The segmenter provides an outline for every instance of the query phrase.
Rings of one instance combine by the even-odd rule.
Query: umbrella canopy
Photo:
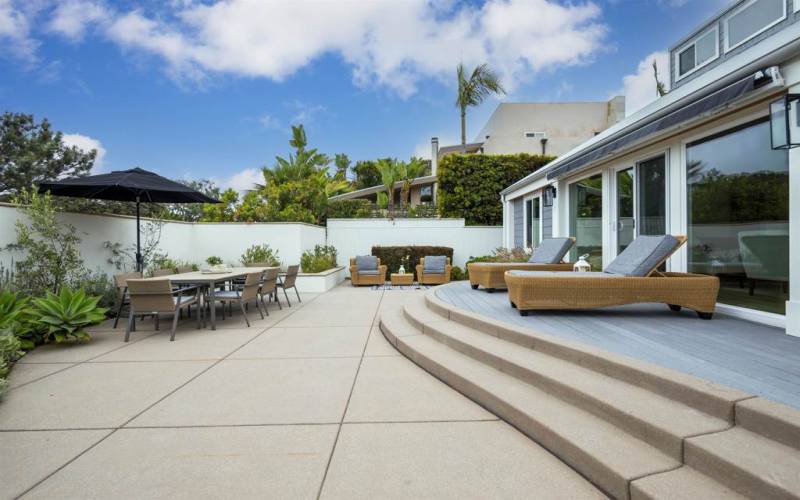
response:
[[[142,271],[143,264],[140,246],[140,202],[169,203],[220,203],[220,201],[209,197],[187,186],[139,168],[115,172],[110,173],[63,180],[55,182],[44,182],[39,184],[39,193],[49,192],[53,195],[95,199],[136,202],[137,236],[137,247],[136,258],[138,271]]]
[[[140,168],[135,168],[130,170],[116,171],[105,174],[75,178],[54,182],[44,182],[39,184],[39,192],[43,193],[49,191],[52,195],[120,201],[134,201],[164,203],[220,203],[215,199],[211,198],[187,186]]]

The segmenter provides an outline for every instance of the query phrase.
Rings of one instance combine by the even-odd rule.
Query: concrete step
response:
[[[703,474],[716,478],[727,487],[751,498],[789,499],[800,499],[800,453],[799,449],[766,438],[739,425],[726,431],[690,438],[685,441],[685,463]]]
[[[712,499],[743,500],[747,498],[687,466],[683,466],[677,469],[663,473],[649,476],[631,482],[631,500],[655,500],[659,499],[682,500]]]
[[[451,321],[427,323],[425,333],[436,340],[478,361],[521,380],[601,418],[668,454],[677,461],[681,461],[683,454],[683,440],[690,436],[725,430],[731,426],[727,421],[707,414],[682,403],[671,400],[650,391],[560,359],[482,333],[472,328]]]
[[[385,335],[403,354],[423,368],[513,425],[557,456],[606,492],[617,498],[629,498],[629,482],[635,479],[680,467],[680,462],[644,441],[631,435],[604,419],[558,397],[480,362],[455,350],[427,335],[413,334],[414,326],[405,316],[388,315],[381,318],[381,328]]]
[[[418,322],[437,321],[442,317],[484,333],[563,360],[642,388],[694,408],[704,413],[726,420],[733,426],[734,420],[734,407],[739,402],[753,397],[748,393],[649,363],[609,352],[584,344],[569,341],[527,328],[499,322],[478,314],[458,308],[439,299],[433,289],[425,295],[426,306],[437,315],[432,317],[429,312],[419,318]],[[419,310],[414,303],[416,314]]]

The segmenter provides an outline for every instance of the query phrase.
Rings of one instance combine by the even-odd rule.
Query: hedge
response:
[[[328,203],[327,210],[327,218],[367,218],[371,216],[373,207],[373,203],[366,199],[346,199],[344,200],[332,201]]]
[[[508,186],[546,165],[556,157],[523,154],[511,155],[452,154],[442,158],[437,174],[439,178],[438,197],[438,206],[441,217],[463,217],[468,225],[502,225],[502,206],[499,193]]]
[[[414,273],[414,278],[416,281],[416,266],[419,262],[420,258],[431,255],[445,255],[450,258],[452,263],[453,252],[453,248],[440,246],[374,246],[371,251],[372,255],[380,258],[382,264],[388,265],[388,273],[398,272],[400,265],[404,265],[407,273],[410,272]]]

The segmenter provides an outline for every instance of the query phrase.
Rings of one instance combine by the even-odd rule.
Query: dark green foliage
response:
[[[329,202],[327,209],[327,218],[366,218],[371,216],[373,209],[373,205],[369,200],[363,199],[348,199]]]
[[[452,262],[453,250],[451,247],[436,246],[373,246],[371,254],[381,259],[381,264],[388,265],[388,273],[398,272],[400,266],[403,265],[407,273],[414,273],[416,281],[416,266],[419,262],[420,258],[427,256],[446,255]]]
[[[363,160],[361,161],[357,161],[352,168],[355,177],[354,184],[354,188],[357,190],[377,186],[382,184],[382,177],[378,167],[378,161],[368,160]],[[391,160],[389,157],[383,160]]]
[[[737,222],[786,221],[789,210],[789,172],[760,172],[726,175],[715,169],[704,172],[690,168],[690,204],[693,224],[707,224]]]
[[[220,257],[216,256],[211,256],[206,259],[206,263],[211,266],[221,265],[223,261]]]
[[[6,112],[0,115],[0,198],[7,197],[29,188],[35,183],[67,177],[83,176],[89,173],[94,163],[96,151],[85,152],[73,146],[68,148],[62,141],[62,133],[53,130],[46,119],[36,123],[32,115],[20,114]]]
[[[451,281],[460,281],[466,279],[466,274],[464,270],[463,270],[458,266],[452,266],[451,271]]]
[[[309,273],[315,273],[322,272],[337,266],[337,251],[334,246],[326,245],[316,245],[313,251],[310,250],[303,253],[300,263],[302,272]]]
[[[505,188],[549,163],[555,157],[523,154],[515,155],[503,155],[453,154],[445,156],[441,161],[438,172],[439,179],[438,208],[442,217],[464,217],[468,225],[502,225],[502,206],[499,193]]]

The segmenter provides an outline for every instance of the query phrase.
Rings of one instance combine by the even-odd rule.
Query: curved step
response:
[[[403,314],[382,315],[380,326],[388,340],[414,362],[516,427],[563,460],[606,492],[617,498],[629,498],[629,482],[640,477],[674,469],[680,466],[680,462],[641,440],[628,434],[599,417],[507,374],[501,372],[456,351],[417,330],[417,334],[412,333],[415,328]]]
[[[658,499],[683,500],[712,499],[743,500],[747,498],[689,467],[685,466],[675,470],[642,478],[631,483],[631,500],[654,500]]]
[[[666,453],[678,461],[682,460],[684,439],[690,436],[725,430],[731,426],[727,421],[708,415],[690,407],[641,388],[560,359],[489,336],[468,327],[451,322],[437,322],[427,325],[425,333],[442,343],[476,360],[541,389],[598,416]]]

